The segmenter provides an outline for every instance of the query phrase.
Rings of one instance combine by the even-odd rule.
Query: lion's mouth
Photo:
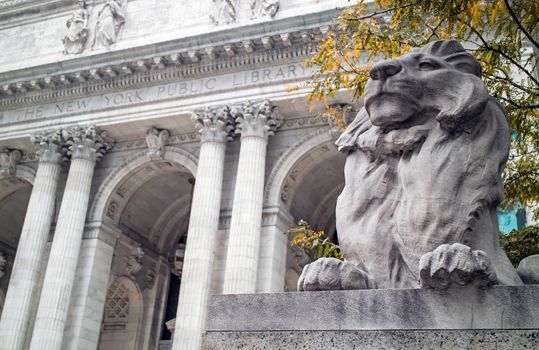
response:
[[[423,107],[407,95],[402,93],[386,92],[380,92],[369,96],[365,96],[365,107],[374,126],[398,128],[401,125],[411,123],[411,119],[421,111]]]

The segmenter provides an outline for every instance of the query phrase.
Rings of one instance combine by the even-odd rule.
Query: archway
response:
[[[11,272],[24,222],[32,188],[35,172],[32,168],[24,165],[19,165],[13,177],[6,177],[0,180],[0,289],[5,293],[7,293]]]
[[[165,317],[167,305],[175,303],[178,296],[176,290],[179,283],[178,277],[172,274],[169,265],[175,253],[176,243],[185,240],[187,231],[194,176],[196,172],[197,158],[185,150],[173,147],[167,147],[163,158],[149,158],[145,152],[133,156],[111,174],[103,183],[97,193],[90,212],[90,219],[104,222],[120,231],[121,235],[115,248],[111,271],[111,279],[127,276],[137,284],[141,294],[142,306],[139,339],[134,349],[153,348],[155,341],[163,337],[165,322],[170,320]],[[107,321],[104,317],[101,340],[105,334],[115,332],[105,328]],[[156,329],[155,324],[160,324],[164,328]],[[112,334],[106,335],[112,339]]]
[[[337,151],[334,141],[328,130],[324,128],[304,137],[280,158],[270,175],[266,188],[266,205],[283,209],[288,212],[296,223],[301,219],[307,221],[314,229],[323,230],[336,240],[335,217],[335,207],[337,198],[344,186],[344,168],[345,156]],[[303,266],[310,260],[299,252],[288,246],[285,279],[285,291],[294,291],[297,279]]]

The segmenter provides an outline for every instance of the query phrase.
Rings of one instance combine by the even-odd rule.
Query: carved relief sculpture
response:
[[[336,213],[338,238],[346,260],[322,259],[306,266],[298,283],[299,290],[385,288],[446,288],[452,285],[468,285],[485,286],[493,284],[521,285],[521,279],[500,246],[496,209],[503,198],[502,172],[508,156],[510,140],[507,118],[504,110],[488,92],[481,80],[480,64],[455,41],[437,41],[399,58],[376,63],[371,70],[364,97],[364,106],[345,132],[337,141],[339,149],[347,154],[345,169],[345,187],[338,199]]]
[[[273,18],[279,9],[280,4],[279,0],[250,0],[250,4],[252,19],[256,18],[267,17]]]
[[[7,261],[5,254],[5,253],[0,251],[0,278],[2,278],[5,274],[5,268]]]
[[[17,165],[20,161],[22,153],[18,150],[11,150],[3,146],[0,150],[0,179],[13,177],[15,174]]]
[[[125,267],[127,274],[132,276],[139,272],[142,269],[143,265],[144,251],[139,245],[135,250],[134,254],[131,255],[124,258]]]
[[[228,24],[232,22],[236,21],[236,6],[234,0],[213,0],[213,9],[209,15],[211,20],[217,25],[224,24]]]
[[[89,12],[86,8],[86,1],[82,0],[78,0],[78,4],[79,8],[73,12],[73,13],[66,23],[67,28],[67,32],[65,36],[62,40],[64,47],[64,54],[79,54],[83,52],[88,38],[89,30],[88,28]]]
[[[126,18],[127,0],[107,0],[98,14],[94,40],[93,42],[92,49],[98,49],[104,47],[109,49],[111,45],[115,44],[125,24]]]
[[[151,159],[158,158],[163,158],[165,149],[165,147],[168,143],[170,135],[169,131],[165,129],[159,129],[152,127],[147,131],[146,136],[146,143],[148,147],[148,155]]]

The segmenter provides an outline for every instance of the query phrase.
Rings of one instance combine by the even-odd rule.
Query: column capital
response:
[[[281,124],[281,117],[278,115],[276,107],[272,106],[269,100],[265,100],[253,103],[249,101],[235,107],[232,112],[235,118],[236,126],[236,133],[241,135],[242,138],[247,137],[258,137],[266,139],[270,136],[273,136],[275,131]]]
[[[46,162],[59,163],[66,160],[65,153],[66,155],[65,143],[61,129],[50,129],[31,135],[31,141],[33,144],[40,162]]]
[[[192,115],[192,119],[195,123],[195,126],[201,136],[201,142],[221,142],[232,141],[234,134],[234,123],[230,106],[226,106],[214,107],[199,111],[194,111]]]
[[[17,165],[20,161],[22,154],[20,150],[14,149],[10,149],[6,147],[0,147],[0,179],[7,178],[11,178],[15,176],[16,168]]]
[[[93,124],[83,126],[75,125],[63,130],[63,136],[66,141],[67,147],[67,155],[74,159],[85,159],[94,162],[99,161],[107,151],[111,149],[114,143],[113,139],[107,136],[106,132],[99,129]]]

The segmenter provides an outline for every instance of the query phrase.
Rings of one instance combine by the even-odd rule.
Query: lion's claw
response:
[[[484,252],[480,250],[473,250],[468,246],[458,243],[441,245],[433,251],[423,255],[420,260],[419,267],[420,284],[422,288],[428,288],[445,289],[454,284],[462,286],[472,284],[479,287],[482,287],[498,283],[496,273],[492,266],[491,262]]]
[[[376,284],[368,274],[360,270],[350,263],[333,258],[321,258],[305,266],[298,281],[298,291],[342,290],[365,289],[369,289],[376,288]]]

